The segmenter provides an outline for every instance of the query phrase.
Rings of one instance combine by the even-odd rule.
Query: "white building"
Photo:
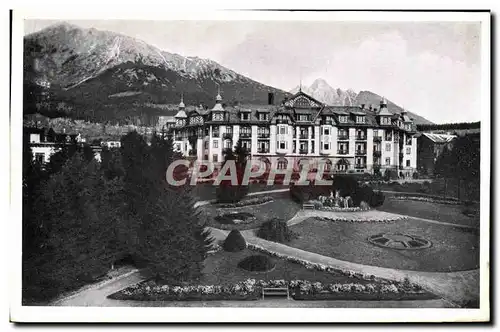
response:
[[[305,162],[310,163],[313,169],[321,162],[326,164],[326,170],[332,172],[373,172],[374,168],[387,169],[397,169],[400,175],[409,176],[417,169],[417,158],[416,127],[405,111],[395,114],[389,112],[385,98],[381,100],[379,109],[367,109],[362,106],[327,106],[301,91],[279,105],[244,105],[232,107],[223,107],[220,92],[216,98],[213,109],[193,108],[187,109],[182,101],[170,126],[175,148],[186,156],[195,154],[196,159],[213,162],[217,165],[221,163],[224,149],[234,147],[239,139],[250,152],[252,157],[257,158],[280,169],[285,168],[291,163],[296,170],[300,169],[300,164]],[[269,100],[275,99],[270,93]]]

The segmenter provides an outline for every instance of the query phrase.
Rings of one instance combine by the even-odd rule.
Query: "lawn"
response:
[[[210,200],[216,198],[216,187],[212,184],[206,183],[204,184],[200,183],[193,187],[193,195],[200,200]],[[273,190],[280,189],[286,189],[290,187],[287,185],[280,185],[276,184],[276,185],[269,186],[266,184],[255,183],[257,184],[250,184],[249,193]]]
[[[467,208],[462,205],[457,205],[441,204],[429,202],[406,200],[401,200],[393,199],[391,195],[387,195],[383,206],[377,208],[377,209],[388,212],[412,216],[415,217],[463,225],[479,227],[479,217],[469,217],[463,214],[462,211]]]
[[[284,220],[289,220],[301,209],[300,205],[293,201],[287,198],[276,197],[273,201],[267,203],[237,208],[220,208],[215,204],[202,206],[201,208],[207,216],[209,220],[209,225],[213,227],[229,230],[236,229],[241,230],[257,228],[264,222],[272,218],[280,218]],[[222,224],[213,219],[220,215],[227,214],[232,212],[247,213],[253,214],[256,218],[255,220],[249,223],[239,224]]]
[[[310,286],[317,282],[326,285],[336,284],[338,288],[344,286],[345,290],[330,294],[324,292],[318,293],[304,293],[297,288],[292,291],[292,295],[298,300],[389,300],[415,300],[436,299],[435,295],[421,289],[417,293],[412,292],[405,293],[400,291],[390,292],[379,291],[384,288],[391,287],[396,288],[392,282],[359,279],[334,272],[322,272],[308,269],[301,265],[250,250],[246,249],[238,252],[229,252],[221,251],[209,256],[205,261],[202,277],[198,280],[189,284],[193,286],[200,285],[221,287],[222,293],[206,294],[198,292],[191,292],[181,298],[167,291],[162,292],[163,285],[156,284],[152,279],[122,290],[109,296],[111,299],[156,301],[160,300],[175,301],[180,299],[190,301],[231,300],[257,300],[261,298],[260,288],[257,287],[246,293],[235,293],[226,291],[237,284],[241,284],[251,279],[264,282],[279,280],[286,282],[294,280],[307,280]],[[272,260],[275,266],[270,272],[252,272],[238,268],[238,263],[245,258],[257,254],[265,256]],[[360,287],[370,288],[374,291],[364,291],[354,290]]]
[[[311,218],[290,228],[299,234],[299,238],[293,240],[288,245],[296,248],[347,261],[363,264],[391,268],[410,270],[434,272],[445,272],[475,269],[479,267],[479,238],[476,232],[466,229],[434,224],[410,218],[388,224],[384,223],[356,223],[321,221]],[[373,245],[367,241],[367,237],[385,232],[396,233],[403,233],[420,237],[432,241],[432,247],[418,250],[403,250],[383,248]]]

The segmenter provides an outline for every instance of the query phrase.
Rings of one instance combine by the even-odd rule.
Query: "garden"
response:
[[[361,223],[345,222],[323,218],[311,218],[290,227],[291,231],[297,235],[286,245],[299,249],[346,261],[368,265],[406,270],[433,272],[447,272],[477,269],[479,265],[479,236],[475,230],[428,223],[417,219],[410,218],[389,222],[365,222]],[[409,250],[415,237],[417,242],[427,243],[416,250]],[[391,244],[384,247],[372,242],[377,239],[385,244]]]
[[[288,288],[291,297],[298,300],[414,300],[435,299],[436,296],[426,291],[417,285],[411,283],[406,279],[399,282],[380,279],[373,276],[355,273],[280,255],[252,245],[247,245],[239,232],[235,230],[230,233],[227,238],[217,250],[206,258],[201,277],[194,283],[165,284],[151,279],[124,289],[109,296],[111,299],[150,301],[199,301],[222,300],[258,300],[262,298],[262,288]]]

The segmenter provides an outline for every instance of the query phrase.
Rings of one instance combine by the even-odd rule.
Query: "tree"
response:
[[[221,181],[219,186],[216,189],[217,202],[230,203],[238,202],[248,194],[248,185],[243,185],[243,179],[249,156],[249,151],[243,146],[241,141],[239,140],[233,150],[229,148],[224,150],[223,153],[224,161],[222,167],[229,161],[234,161],[236,168],[236,173],[237,185],[233,185],[230,180],[225,180]],[[227,172],[225,175],[229,175]]]
[[[444,189],[443,196],[446,196],[447,184],[447,179],[454,177],[456,170],[456,155],[453,154],[451,149],[446,145],[437,159],[435,163],[434,170],[434,174],[444,179]]]
[[[124,180],[127,196],[126,202],[131,246],[136,256],[151,270],[158,281],[173,283],[179,283],[195,278],[200,275],[207,252],[213,240],[206,228],[206,221],[200,213],[194,207],[194,200],[187,186],[176,188],[170,187],[166,181],[165,173],[168,167],[176,157],[174,153],[171,140],[154,135],[151,140],[151,146],[147,145],[143,137],[134,132],[125,136],[122,140],[122,159],[125,172]]]
[[[36,221],[45,234],[44,241],[36,257],[32,257],[23,267],[23,288],[27,294],[34,294],[40,296],[54,295],[80,286],[107,271],[111,263],[122,249],[117,232],[122,229],[120,222],[122,200],[120,193],[122,186],[119,180],[107,181],[101,172],[97,161],[87,162],[82,153],[75,153],[62,167],[60,171],[52,175],[42,186],[33,206]]]

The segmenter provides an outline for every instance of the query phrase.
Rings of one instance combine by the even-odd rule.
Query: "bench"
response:
[[[314,204],[308,203],[304,203],[302,208],[305,210],[307,209],[312,210],[316,209],[315,208]]]
[[[288,287],[284,287],[280,288],[262,288],[262,299],[266,298],[265,297],[265,296],[278,297],[285,297],[288,299],[290,299],[289,291]]]

